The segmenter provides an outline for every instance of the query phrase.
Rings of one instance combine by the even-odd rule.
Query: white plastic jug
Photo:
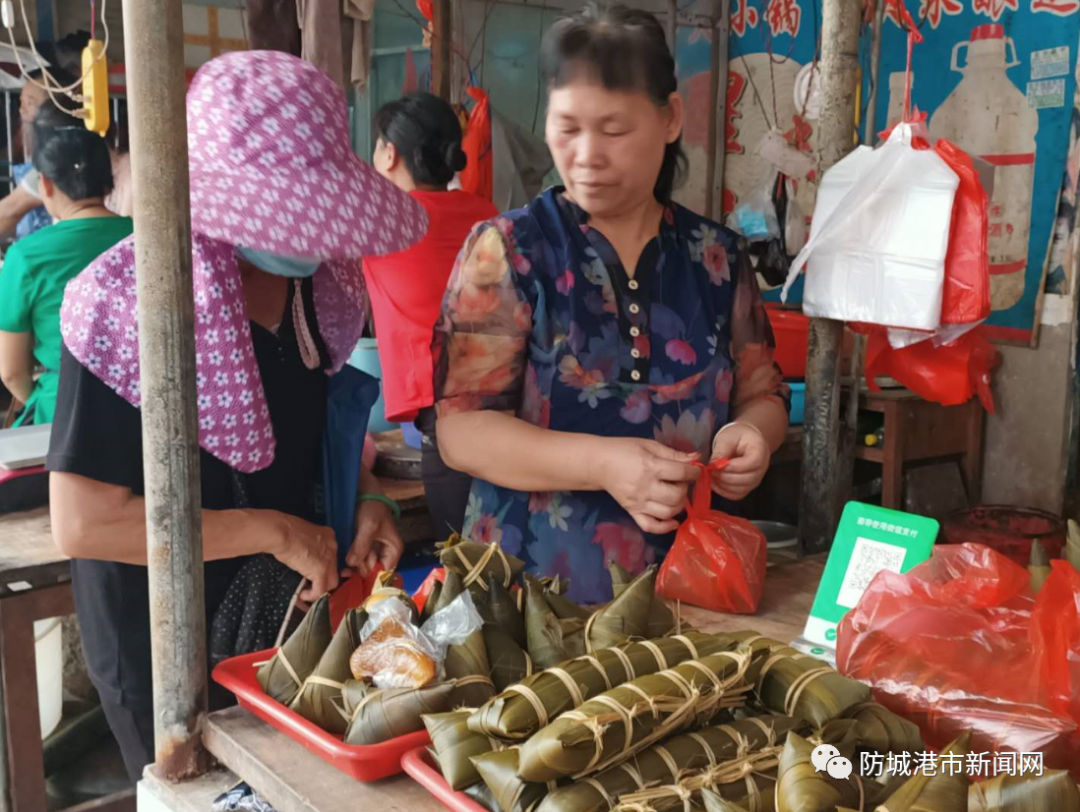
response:
[[[963,78],[929,120],[932,137],[947,139],[971,154],[980,156],[995,167],[993,191],[989,211],[988,246],[990,261],[992,308],[996,310],[1009,309],[1023,296],[1027,265],[1035,163],[1035,144],[1039,121],[1038,112],[1030,107],[1024,92],[1009,79],[1007,70],[1020,64],[1012,38],[1005,38],[1004,26],[1000,24],[979,25],[972,31],[970,41],[957,43],[953,50],[952,70],[962,73]],[[966,65],[959,65],[961,49],[966,49]]]
[[[920,330],[934,330],[940,324],[944,271],[953,202],[960,179],[933,150],[916,150],[911,147],[912,125],[900,123],[879,149],[860,147],[832,167],[822,178],[812,219],[810,238],[793,263],[782,295],[784,299],[802,266],[808,264],[803,299],[803,311],[810,316]]]
[[[35,651],[39,712],[43,740],[48,737],[60,723],[62,716],[63,688],[63,664],[62,625],[60,617],[34,621]]]

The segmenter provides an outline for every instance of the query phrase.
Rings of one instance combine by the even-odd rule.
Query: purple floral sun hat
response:
[[[378,256],[403,250],[423,237],[428,224],[425,209],[352,153],[345,96],[335,83],[308,62],[279,51],[250,51],[225,54],[205,64],[192,80],[187,97],[192,229],[215,239],[261,251],[321,260]]]
[[[227,54],[208,63],[198,73],[188,93],[188,112],[199,443],[208,453],[245,474],[267,468],[274,459],[275,437],[251,338],[236,246],[287,256],[323,261],[312,277],[315,319],[333,374],[343,367],[361,336],[367,307],[360,257],[400,251],[421,238],[428,227],[424,209],[351,153],[342,91],[309,63],[277,51]],[[62,338],[75,359],[132,405],[141,406],[134,243],[131,236],[98,258],[67,285],[61,316]],[[294,279],[293,318],[304,362],[312,369],[319,365],[319,354],[299,296],[302,280]]]

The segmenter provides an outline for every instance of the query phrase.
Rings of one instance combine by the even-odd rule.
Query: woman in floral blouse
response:
[[[616,6],[599,11],[591,7],[554,25],[544,40],[540,63],[548,86],[546,136],[565,187],[547,191],[526,207],[479,226],[469,238],[453,273],[435,338],[438,433],[445,462],[474,476],[464,532],[479,542],[499,541],[507,552],[524,557],[533,573],[570,577],[572,599],[595,603],[612,597],[605,565],[613,560],[638,572],[667,550],[697,469],[690,463],[724,457],[733,462],[712,481],[717,494],[739,500],[759,484],[787,429],[786,391],[772,357],[773,339],[754,275],[730,231],[671,202],[672,189],[685,161],[680,145],[683,111],[672,58],[659,22],[646,12]]]

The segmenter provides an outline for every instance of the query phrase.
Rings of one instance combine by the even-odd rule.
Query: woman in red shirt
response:
[[[373,122],[377,141],[372,163],[379,173],[416,199],[427,211],[430,229],[421,241],[403,252],[365,260],[364,270],[372,306],[383,378],[382,382],[386,417],[395,422],[413,421],[423,434],[422,473],[429,508],[437,534],[461,531],[472,478],[443,465],[435,435],[433,380],[432,337],[446,287],[456,257],[474,225],[499,214],[490,201],[464,191],[448,191],[449,182],[466,166],[466,157],[461,148],[462,130],[456,114],[447,102],[427,92],[416,92],[381,107]]]

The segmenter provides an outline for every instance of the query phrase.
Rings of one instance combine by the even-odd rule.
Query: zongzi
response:
[[[924,752],[926,748],[917,725],[895,714],[875,701],[856,706],[846,716],[856,722],[856,734],[861,747],[880,754],[908,752],[906,753]]]
[[[480,776],[470,758],[504,747],[501,743],[487,736],[470,731],[466,723],[471,710],[461,710],[449,712],[425,715],[423,719],[438,757],[440,768],[446,781],[457,792],[480,781]]]
[[[383,688],[418,688],[430,683],[436,676],[436,663],[404,625],[390,616],[382,622],[356,650],[351,657],[350,665],[353,676],[358,680],[373,679]]]
[[[1052,572],[1049,555],[1040,541],[1037,539],[1033,541],[1028,568],[1030,575],[1030,587],[1033,594],[1038,594],[1046,580]]]
[[[871,694],[868,685],[843,676],[823,662],[788,647],[782,647],[774,651],[761,670],[756,689],[757,696],[761,704],[770,711],[803,718],[819,727],[848,713],[852,709],[871,700]],[[758,643],[771,645],[772,641],[761,639]]]
[[[714,791],[707,788],[702,790],[702,798],[704,807],[707,812],[747,812],[746,808],[722,797]]]
[[[734,648],[732,639],[724,635],[709,635],[693,632],[688,634],[647,642],[630,644],[620,648],[597,651],[592,655],[560,663],[558,671],[546,670],[521,681],[482,706],[469,720],[469,725],[475,732],[513,741],[524,740],[563,713],[608,690],[638,677],[656,673],[686,661]]]
[[[447,679],[454,681],[455,685],[451,702],[453,707],[478,707],[493,697],[496,692],[490,674],[491,670],[482,629],[477,629],[462,644],[450,646],[447,650],[444,666]]]
[[[533,671],[532,661],[527,652],[522,649],[513,638],[500,627],[495,625],[485,624],[482,632],[490,668],[490,675],[496,691],[502,691],[532,675]]]
[[[591,777],[590,781],[578,781],[552,791],[541,803],[535,812],[606,812],[624,795],[642,790],[648,787],[676,782],[685,774],[730,761],[746,754],[777,745],[789,731],[805,724],[798,720],[777,716],[762,716],[704,729],[695,733],[679,735],[644,750],[632,760],[609,768]],[[739,798],[748,796],[748,783],[741,781],[743,792]],[[763,802],[766,789],[763,783],[761,794]]]
[[[299,626],[269,661],[261,666],[257,673],[258,683],[264,692],[279,703],[290,705],[301,689],[304,681],[316,668],[332,637],[328,595],[323,595],[311,606]]]
[[[1075,520],[1069,519],[1067,523],[1068,531],[1063,556],[1075,569],[1080,570],[1080,525]]]
[[[340,735],[345,732],[349,720],[342,710],[342,685],[351,678],[350,658],[355,649],[360,645],[360,632],[366,620],[366,613],[354,609],[347,612],[313,673],[306,678],[299,693],[290,705],[290,709],[328,732]]]
[[[1049,770],[1040,774],[1020,775],[1001,775],[985,781],[972,783],[968,791],[968,812],[1027,812],[1031,810],[1043,810],[1055,812],[1080,812],[1080,793],[1075,782],[1067,771]]]
[[[961,738],[956,740],[943,749],[937,760],[935,770],[920,771],[903,783],[900,788],[877,809],[889,812],[922,812],[927,809],[936,812],[967,812],[970,780],[965,771],[965,761],[969,751],[970,733],[965,733]],[[945,757],[949,757],[951,767],[946,769]]]
[[[447,607],[458,597],[465,591],[465,589],[462,577],[458,573],[448,569],[445,573],[444,580],[438,594],[432,607],[432,615]]]
[[[647,628],[645,636],[649,639],[659,638],[670,633],[675,627],[675,620],[672,611],[666,601],[659,595],[654,593],[651,603]],[[612,581],[614,598],[618,599],[634,580],[634,576],[612,559],[608,566]]]
[[[504,587],[508,589],[525,568],[524,562],[513,556],[506,554],[497,543],[485,544],[470,541],[456,534],[440,545],[439,559],[447,571],[457,572],[463,579],[464,586],[469,587],[474,585],[486,589],[486,578],[492,574],[501,581]]]
[[[552,610],[538,582],[526,578],[524,589],[525,595],[525,619],[528,652],[537,668],[545,669],[584,653],[584,622],[571,620],[561,621]]]
[[[837,805],[859,806],[862,791],[859,778],[850,774],[847,778],[838,778],[825,771],[818,771],[813,761],[814,745],[794,732],[790,732],[780,758],[776,791],[776,812],[832,812]]]
[[[640,751],[667,736],[685,729],[696,722],[706,721],[727,709],[742,706],[760,668],[763,656],[742,648],[736,651],[722,651],[659,673],[641,677],[589,700],[575,710],[566,712],[522,745],[519,775],[527,781],[546,782],[564,776],[580,776],[601,770]]]
[[[422,718],[424,714],[444,712],[449,706],[453,687],[452,683],[438,683],[419,688],[380,689],[371,687],[362,682],[351,680],[346,683],[342,693],[343,708],[350,721],[344,736],[345,743],[352,745],[369,745],[379,743],[423,729],[424,723]]]
[[[510,593],[497,578],[491,576],[488,580],[487,604],[492,621],[507,634],[521,648],[527,647],[527,639],[524,618]]]
[[[443,581],[435,580],[424,604],[424,608],[421,614],[421,620],[425,621],[432,616],[439,601],[439,597],[443,586]]]
[[[486,753],[475,757],[472,760],[483,781],[491,791],[502,812],[527,812],[535,807],[555,787],[554,783],[548,784],[527,782],[518,776],[519,750],[516,746],[499,751]]]
[[[657,567],[653,565],[632,581],[620,595],[608,605],[598,610],[589,617],[585,631],[586,646],[589,651],[613,647],[633,638],[646,638],[655,590]]]

